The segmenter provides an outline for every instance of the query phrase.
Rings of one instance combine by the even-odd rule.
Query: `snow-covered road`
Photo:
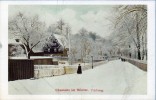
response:
[[[147,92],[147,72],[145,72],[139,69],[133,65],[127,62],[122,62],[119,60],[114,60],[90,70],[83,71],[81,75],[74,73],[76,74],[70,74],[59,76],[42,78],[33,80],[27,79],[29,80],[22,80],[10,81],[9,84],[9,94],[81,94],[122,94],[146,94]]]

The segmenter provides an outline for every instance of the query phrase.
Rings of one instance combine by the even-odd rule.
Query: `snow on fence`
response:
[[[65,74],[64,68],[62,66],[58,66],[58,61],[53,61],[53,59],[51,58],[38,58],[34,59],[34,78],[48,77],[52,76],[61,75]]]
[[[56,65],[34,65],[35,69],[34,70],[34,78],[50,77],[53,76],[64,75],[65,73],[64,67]]]
[[[140,69],[144,71],[147,71],[147,62],[134,59],[127,58],[125,57],[121,57],[122,61],[124,59],[126,61],[127,61],[132,64],[136,66]]]

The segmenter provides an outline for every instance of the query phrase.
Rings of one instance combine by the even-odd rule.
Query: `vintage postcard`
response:
[[[10,100],[14,99],[23,100],[28,100],[32,98],[36,100],[41,99],[65,99],[70,100],[79,99],[84,100],[82,99],[115,100],[154,100],[155,86],[155,67],[155,30],[154,32],[155,24],[155,16],[154,12],[155,8],[153,1],[142,1],[142,3],[125,1],[116,2],[108,1],[91,1],[93,2],[85,1],[74,2],[66,1],[52,1],[54,2],[47,1],[43,1],[39,3],[39,1],[31,1],[26,2],[24,1],[19,3],[9,2],[2,2],[2,9],[6,8],[7,12],[2,12],[1,19],[2,21],[6,13],[7,13],[6,19],[4,19],[7,24],[3,26],[1,22],[1,28],[5,33],[1,33],[2,43],[1,55],[4,55],[1,59],[5,59],[4,61],[6,66],[0,66],[5,68],[1,76],[5,75],[5,79],[1,78],[5,83],[6,88],[3,94],[4,89],[0,92],[2,100]],[[2,53],[4,49],[7,54]],[[2,61],[1,65],[3,65]]]

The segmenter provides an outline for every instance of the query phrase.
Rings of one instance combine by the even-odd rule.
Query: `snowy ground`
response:
[[[147,92],[147,72],[145,72],[139,69],[133,65],[127,62],[122,62],[119,60],[115,60],[99,66],[93,69],[88,70],[84,71],[81,75],[74,73],[76,74],[70,74],[59,76],[42,78],[34,80],[29,80],[31,79],[26,80],[22,80],[12,81],[9,82],[9,94],[81,94],[122,94],[146,94]]]

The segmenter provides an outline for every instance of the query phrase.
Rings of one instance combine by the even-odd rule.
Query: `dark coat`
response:
[[[82,70],[80,65],[79,65],[77,70],[77,74],[82,74]]]

